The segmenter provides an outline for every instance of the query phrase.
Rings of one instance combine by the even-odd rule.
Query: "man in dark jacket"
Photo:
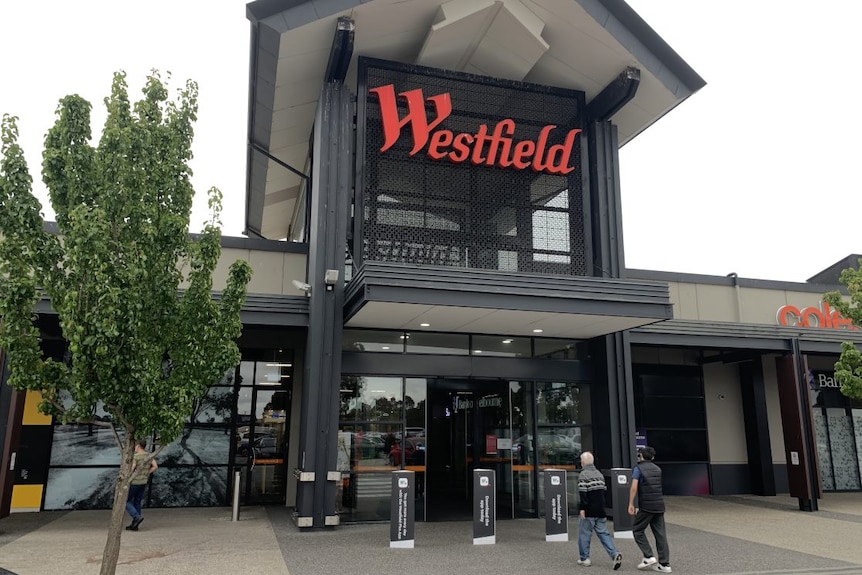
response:
[[[582,468],[578,480],[579,504],[579,525],[578,548],[579,554],[578,565],[585,566],[591,566],[590,553],[590,542],[594,530],[600,542],[612,560],[613,570],[619,569],[622,561],[622,556],[615,547],[611,536],[607,529],[605,506],[605,496],[606,486],[603,475],[595,468],[593,454],[589,452],[583,452],[580,457]]]
[[[662,471],[653,461],[656,452],[652,447],[646,446],[638,449],[638,464],[633,470],[628,509],[629,515],[635,515],[633,527],[633,537],[645,557],[636,567],[641,570],[648,569],[668,573],[672,572],[670,565],[669,553],[664,518],[665,506],[662,489]],[[654,535],[658,556],[658,561],[653,553],[645,532],[649,525]],[[637,494],[639,507],[637,511],[633,503]]]

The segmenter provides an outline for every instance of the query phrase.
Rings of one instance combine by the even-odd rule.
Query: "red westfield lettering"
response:
[[[796,306],[786,305],[779,308],[777,312],[777,323],[786,326],[794,326],[814,328],[823,328],[853,330],[860,329],[853,324],[851,320],[844,317],[839,312],[834,310],[825,302],[821,302],[820,307],[807,307],[800,309]]]
[[[380,152],[386,152],[399,140],[403,127],[410,125],[413,139],[412,156],[427,148],[426,155],[435,160],[447,159],[457,164],[468,160],[475,165],[498,166],[504,168],[524,169],[531,167],[533,171],[555,174],[568,174],[575,169],[570,163],[574,142],[581,129],[569,130],[562,144],[547,145],[556,125],[548,125],[542,128],[536,141],[528,140],[516,141],[512,138],[517,128],[513,119],[503,119],[490,129],[488,124],[481,124],[475,133],[457,133],[447,129],[434,130],[452,113],[451,94],[445,93],[425,98],[420,88],[397,94],[406,100],[407,113],[403,118],[399,117],[395,88],[391,84],[369,90],[378,96],[381,111],[384,142]],[[434,109],[434,118],[430,121],[426,110],[426,100]]]

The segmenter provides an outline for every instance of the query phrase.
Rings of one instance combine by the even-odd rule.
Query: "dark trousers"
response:
[[[129,490],[126,506],[126,510],[133,519],[136,519],[141,516],[142,505],[143,499],[147,485],[145,484],[135,485],[137,484],[131,484]]]
[[[659,563],[666,565],[670,562],[664,517],[664,513],[652,513],[641,510],[638,511],[633,524],[633,535],[636,543],[645,557],[653,557],[653,551],[645,532],[648,525],[650,527],[654,536],[657,550]]]

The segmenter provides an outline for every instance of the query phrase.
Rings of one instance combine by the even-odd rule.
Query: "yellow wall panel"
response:
[[[39,412],[38,407],[42,400],[40,392],[32,391],[27,391],[26,396],[24,410],[22,420],[22,425],[51,425],[52,418]]]
[[[14,485],[12,490],[11,507],[12,511],[18,510],[22,511],[27,510],[33,510],[38,511],[41,507],[43,489],[43,485],[38,484],[36,485]]]

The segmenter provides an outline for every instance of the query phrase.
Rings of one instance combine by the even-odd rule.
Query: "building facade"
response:
[[[638,440],[654,445],[665,473],[667,494],[792,493],[810,510],[823,490],[860,490],[861,407],[836,396],[832,369],[842,341],[859,339],[858,332],[819,302],[837,281],[791,283],[625,269],[617,149],[704,85],[704,81],[620,0],[455,2],[258,2],[247,6],[252,33],[246,238],[225,238],[217,286],[236,257],[248,260],[255,271],[243,315],[242,364],[224,375],[198,404],[181,437],[164,448],[147,496],[150,506],[226,505],[236,480],[244,503],[288,505],[302,527],[320,528],[348,521],[388,520],[391,470],[416,471],[419,520],[470,518],[473,469],[496,470],[498,518],[536,517],[543,511],[542,469],[567,468],[572,493],[582,450],[592,450],[600,467],[631,467]],[[0,507],[15,511],[108,507],[118,451],[98,427],[57,425],[34,409],[39,397],[2,388],[0,410],[4,415]],[[39,308],[46,353],[63,355],[63,341],[48,305]]]

